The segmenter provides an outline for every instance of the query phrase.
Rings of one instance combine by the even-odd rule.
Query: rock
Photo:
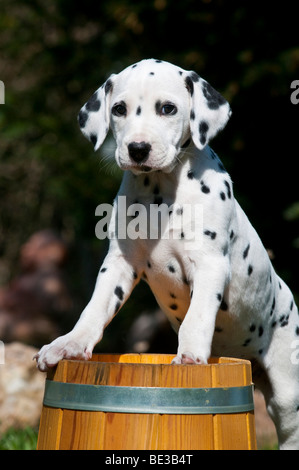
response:
[[[2,433],[11,427],[18,428],[24,428],[28,426],[38,427],[41,412],[45,381],[45,375],[37,370],[36,363],[32,359],[38,349],[19,343],[4,344],[4,364],[0,364],[0,432]]]

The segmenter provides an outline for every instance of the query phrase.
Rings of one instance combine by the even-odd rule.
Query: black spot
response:
[[[96,91],[88,101],[86,104],[86,109],[89,111],[96,112],[100,109],[101,103],[99,99],[97,97],[97,93]]]
[[[138,106],[136,111],[136,115],[140,115],[141,113],[141,108],[142,107]]]
[[[220,192],[220,197],[224,202],[226,200],[226,196],[224,192]]]
[[[198,82],[200,79],[200,77],[196,72],[192,71],[190,75],[191,78],[194,83]]]
[[[258,332],[258,336],[261,337],[263,334],[264,330],[262,326],[259,326]]]
[[[220,309],[224,311],[227,311],[228,310],[228,306],[226,302],[223,300],[222,301],[220,305]]]
[[[194,91],[194,87],[192,79],[191,80],[190,76],[187,76],[185,79],[185,85],[187,89],[191,96],[192,98]]]
[[[251,342],[251,339],[249,338],[245,340],[242,346],[245,347]]]
[[[147,263],[148,268],[151,268],[151,264],[148,260]]]
[[[207,101],[207,104],[210,109],[215,110],[219,108],[222,105],[226,103],[226,101],[219,92],[216,91],[208,82],[204,81],[202,83],[202,90],[205,97]]]
[[[175,272],[175,268],[171,265],[168,265],[168,270],[172,273],[174,273]]]
[[[91,133],[89,137],[89,139],[95,147],[96,144],[97,142],[97,135],[92,133]]]
[[[107,271],[107,269],[108,268],[104,267],[100,269],[100,273],[101,271],[102,273]]]
[[[255,324],[251,324],[253,325],[250,325],[249,331],[252,332],[253,332],[257,329],[256,328]]]
[[[292,311],[294,305],[294,301],[292,299],[290,306],[290,310]]]
[[[193,296],[193,290],[191,290],[190,295],[191,300]]]
[[[288,325],[289,315],[283,315],[279,318],[280,326],[283,327]]]
[[[185,277],[183,277],[183,283],[187,285],[188,287],[190,283],[189,280]]]
[[[179,307],[175,304],[172,304],[168,307],[173,310],[177,310],[178,308]]]
[[[207,133],[209,129],[209,126],[207,122],[205,121],[201,121],[199,125],[199,132],[200,138],[200,142],[203,146],[206,143],[207,139]]]
[[[132,69],[136,68],[138,64],[133,64],[135,65],[132,65],[131,69],[132,67]]]
[[[275,320],[271,325],[272,329],[273,328],[276,326],[277,322]]]
[[[230,240],[232,240],[234,236],[234,232],[232,229],[230,235]]]
[[[249,243],[243,253],[243,259],[246,259],[247,258],[250,247],[250,245]]]
[[[247,273],[248,271],[248,275],[249,277],[252,273],[253,269],[252,265],[250,265],[249,264],[248,269]]]
[[[221,302],[219,308],[224,311],[227,311],[228,310],[228,306],[224,299],[223,299],[221,294],[219,293],[218,292],[217,297],[218,301]]]
[[[270,313],[270,316],[272,316],[274,311],[276,302],[275,298],[274,296],[273,300]]]
[[[121,302],[117,302],[115,307],[114,314],[116,314],[120,308],[121,306]]]
[[[218,233],[209,230],[206,230],[205,229],[204,234],[208,236],[213,240],[216,238],[217,234]]]
[[[200,182],[201,186],[201,191],[206,194],[210,193],[210,188],[206,185],[205,185],[203,181]]]
[[[159,186],[157,185],[155,185],[153,192],[155,195],[159,194]]]
[[[133,278],[136,279],[137,279],[138,276],[136,272],[134,270],[133,274]]]
[[[150,72],[150,73],[148,74],[152,76],[156,74],[154,72]]]
[[[296,326],[295,334],[298,336],[299,336],[299,326]]]
[[[105,84],[105,92],[106,96],[111,90],[112,92],[113,85],[112,81],[109,79],[108,79]]]
[[[170,297],[174,299],[176,299],[176,295],[172,293],[170,293]]]
[[[282,287],[280,281],[278,284],[279,284],[279,288],[281,291]]]
[[[189,170],[187,174],[187,177],[192,180],[194,177],[194,172],[191,170]]]
[[[195,114],[193,108],[190,113],[190,120],[194,120],[195,118]]]
[[[88,113],[85,112],[81,110],[79,113],[78,118],[78,120],[80,128],[84,128],[88,119]]]
[[[258,352],[260,355],[263,353],[263,349],[259,349]]]
[[[181,232],[180,237],[182,239],[184,239],[185,235],[184,236],[184,232]]]
[[[155,60],[156,63],[162,63],[162,60]]]
[[[120,300],[122,301],[124,296],[124,292],[122,288],[123,287],[117,286],[114,291],[114,293],[119,299]]]
[[[229,184],[225,179],[224,184],[226,185],[227,189],[227,195],[230,200],[231,196],[231,189]]]
[[[220,327],[216,326],[215,326],[215,332],[220,333],[224,330]]]

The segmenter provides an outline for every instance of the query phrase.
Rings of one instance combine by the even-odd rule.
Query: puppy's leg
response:
[[[82,313],[77,323],[71,332],[56,339],[48,345],[43,346],[36,357],[38,367],[41,371],[45,371],[50,367],[55,366],[62,358],[75,358],[90,359],[93,348],[102,338],[104,329],[116,314],[120,308],[126,301],[136,283],[136,274],[129,263],[120,254],[116,255],[108,254],[100,270],[94,292],[90,301]]]
[[[184,363],[206,363],[211,353],[211,347],[215,326],[216,317],[222,298],[223,293],[227,282],[229,270],[229,263],[225,257],[213,255],[205,258],[205,260],[201,259],[199,263],[200,269],[195,269],[193,280],[193,293],[190,305],[183,322],[179,330],[178,339],[178,350],[177,355],[173,362],[177,364]]]
[[[266,364],[267,374],[269,378],[270,387],[264,394],[268,411],[275,425],[278,437],[279,447],[282,450],[299,450],[299,364],[292,363],[292,353],[291,346],[292,342],[286,337],[283,343],[274,338],[268,358],[266,358]]]

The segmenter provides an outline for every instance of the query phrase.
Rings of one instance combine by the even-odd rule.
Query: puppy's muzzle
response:
[[[151,151],[151,146],[150,144],[143,141],[141,142],[133,142],[129,144],[128,145],[128,149],[129,155],[131,159],[132,160],[137,163],[143,163],[148,159],[150,151]]]

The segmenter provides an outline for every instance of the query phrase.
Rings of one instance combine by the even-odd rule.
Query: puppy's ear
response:
[[[81,131],[85,136],[94,146],[94,151],[98,150],[107,135],[110,125],[109,107],[111,94],[113,87],[113,79],[115,75],[113,73],[100,88],[98,88],[88,101],[84,105],[81,109],[78,115],[78,120]]]
[[[190,123],[190,130],[193,141],[197,148],[202,149],[208,144],[209,140],[213,138],[220,130],[224,128],[231,114],[231,110],[229,105],[222,95],[215,90],[211,85],[194,72],[187,72],[187,76],[185,78],[185,84],[191,96]]]

